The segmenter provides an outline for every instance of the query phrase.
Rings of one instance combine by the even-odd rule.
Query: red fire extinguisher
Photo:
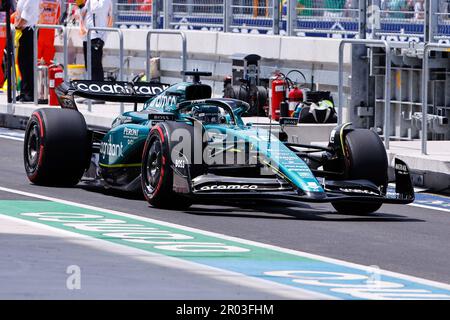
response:
[[[303,94],[302,90],[297,87],[297,85],[293,85],[295,86],[290,90],[288,94],[289,108],[289,117],[292,117],[294,113],[295,109],[300,102],[303,102]]]
[[[64,71],[62,66],[54,64],[49,67],[49,105],[52,106],[58,106],[59,104],[55,89],[64,82]]]
[[[285,99],[287,85],[286,80],[277,76],[276,78],[272,80],[271,87],[271,88],[270,111],[272,119],[276,121],[278,121],[280,117],[280,105]]]

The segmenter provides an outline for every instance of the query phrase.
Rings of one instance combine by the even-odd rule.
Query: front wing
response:
[[[408,167],[403,161],[395,158],[395,189],[391,189],[379,191],[371,182],[364,180],[332,181],[325,182],[323,186],[324,192],[306,192],[300,191],[287,182],[277,178],[270,179],[266,178],[247,178],[215,176],[209,175],[195,179],[190,183],[186,183],[185,177],[181,178],[175,173],[174,180],[174,188],[176,192],[181,192],[197,199],[234,199],[238,200],[255,199],[279,199],[315,203],[348,202],[371,203],[406,204],[414,202],[415,197],[414,192]],[[180,183],[184,184],[180,188]]]

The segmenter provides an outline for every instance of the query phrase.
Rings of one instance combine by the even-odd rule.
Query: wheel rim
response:
[[[34,124],[30,131],[27,141],[27,164],[31,171],[33,171],[36,169],[40,155],[40,138],[39,129],[37,124]]]
[[[151,194],[154,193],[159,183],[161,177],[162,163],[162,153],[160,141],[157,139],[152,143],[148,153],[145,170],[145,183],[147,192]]]

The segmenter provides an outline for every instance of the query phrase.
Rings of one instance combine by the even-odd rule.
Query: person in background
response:
[[[141,0],[142,4],[139,5],[139,11],[144,12],[152,12],[152,0]]]
[[[299,15],[304,16],[311,16],[313,15],[313,11],[311,10],[313,7],[313,0],[298,0],[297,3],[297,11]]]
[[[43,60],[46,65],[51,65],[54,58],[55,52],[55,47],[54,43],[55,37],[55,29],[39,29],[38,46],[38,60]],[[40,10],[41,10],[39,21],[39,24],[50,25],[54,25],[58,24],[60,16],[61,9],[61,5],[60,0],[41,0]]]
[[[406,8],[405,6],[404,10],[409,12],[412,14],[405,14],[406,18],[411,19],[414,17],[414,7],[416,3],[416,0],[406,0]]]
[[[0,27],[0,61],[3,61],[4,54],[4,50],[6,46],[6,27],[1,26],[3,27]],[[0,87],[3,87],[3,84],[5,80],[5,76],[3,68],[1,65],[0,70]],[[5,23],[6,21],[6,12],[0,12],[0,23]]]
[[[113,9],[111,0],[77,0],[76,3],[80,9],[80,26],[82,35],[84,36],[83,47],[85,66],[87,69],[87,32],[89,28],[100,27],[104,28],[107,27],[112,27],[113,23],[113,17],[112,15]],[[93,31],[91,34],[91,44],[92,80],[97,81],[104,81],[104,72],[102,63],[104,42],[106,34],[101,31]]]
[[[325,18],[326,17],[342,17],[343,15],[343,11],[345,4],[346,0],[324,0],[324,2],[326,10],[324,13]]]
[[[414,18],[417,19],[424,19],[424,13],[425,9],[424,4],[424,0],[416,0],[416,2],[414,6]]]
[[[0,88],[3,87],[4,83],[6,79],[5,71],[3,67],[4,51],[6,47],[7,44],[6,39],[7,37],[6,32],[6,28],[7,27],[4,26],[0,27]],[[6,0],[10,2],[11,10],[12,11],[7,13],[5,12],[0,12],[0,23],[6,23],[6,14],[10,14],[15,11],[15,8],[16,4],[14,0]],[[5,63],[5,69],[6,67],[6,61]]]
[[[382,17],[384,18],[387,17],[387,12],[386,12],[388,9],[388,0],[381,0],[380,3],[381,18]]]
[[[388,17],[390,18],[394,18],[401,19],[405,18],[405,14],[402,12],[407,10],[407,4],[406,0],[391,0],[387,3]]]
[[[20,102],[32,102],[34,99],[34,71],[33,64],[34,66],[33,55],[33,37],[35,25],[38,23],[40,11],[40,0],[18,0],[17,5],[15,24],[16,30],[21,30],[21,36],[19,40],[18,59],[19,69],[22,76],[21,86],[21,90],[17,100]]]
[[[445,14],[440,16],[441,17],[440,20],[449,20],[450,16],[448,15],[449,11],[450,4],[450,0],[440,0],[439,5],[439,12]]]
[[[358,10],[359,6],[359,1],[357,0],[347,0],[344,7],[345,10],[345,14],[343,14],[347,17],[358,18],[359,14]]]

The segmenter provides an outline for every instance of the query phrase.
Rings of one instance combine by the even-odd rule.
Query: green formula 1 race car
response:
[[[338,212],[366,214],[376,211],[385,203],[407,204],[415,199],[407,165],[399,159],[395,160],[396,191],[388,193],[388,162],[384,145],[374,131],[352,128],[351,124],[338,125],[332,132],[328,147],[288,143],[282,129],[277,136],[272,130],[243,123],[243,117],[250,105],[238,100],[212,98],[212,87],[201,83],[200,77],[209,73],[189,72],[194,81],[179,83],[171,86],[159,83],[144,83],[76,81],[64,84],[57,89],[61,108],[45,108],[36,110],[32,115],[26,129],[24,149],[24,163],[27,176],[33,184],[49,186],[72,186],[87,178],[94,179],[109,188],[142,192],[151,205],[160,208],[186,208],[200,199],[253,199],[264,198],[285,199],[302,202],[331,203]],[[135,110],[119,115],[108,130],[88,127],[74,100],[75,96],[91,99],[135,104]],[[138,111],[137,104],[144,104],[143,110]]]

